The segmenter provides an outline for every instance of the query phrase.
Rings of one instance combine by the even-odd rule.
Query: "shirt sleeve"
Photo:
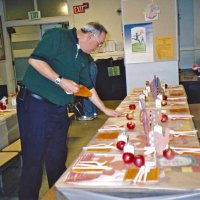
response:
[[[59,41],[61,37],[59,37],[59,33],[60,33],[58,29],[50,29],[44,34],[41,40],[38,44],[34,51],[33,52],[30,57],[36,59],[44,61],[48,63],[57,56],[58,48],[59,50],[59,45],[60,41]]]

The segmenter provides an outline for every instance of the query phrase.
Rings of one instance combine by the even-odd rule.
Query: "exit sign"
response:
[[[42,18],[41,17],[40,11],[30,11],[29,13],[28,11],[28,16],[29,20],[34,20]]]
[[[73,6],[74,14],[85,13],[85,9],[88,9],[89,7],[89,3],[84,3],[81,5]]]

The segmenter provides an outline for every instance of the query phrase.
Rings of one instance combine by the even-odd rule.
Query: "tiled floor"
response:
[[[80,153],[83,146],[86,145],[96,132],[99,127],[106,121],[107,117],[103,113],[99,112],[98,116],[95,120],[91,121],[80,121],[72,120],[68,135],[68,156],[66,164],[68,166],[76,159],[79,154]],[[19,159],[18,161],[14,163],[11,167],[4,171],[3,176],[5,192],[4,194],[0,193],[0,200],[18,200],[17,193],[20,174],[20,164]],[[42,186],[40,192],[40,200],[42,197],[48,190],[47,180],[45,174],[44,174]],[[121,101],[106,101],[105,104],[112,108],[116,108],[120,102]]]
[[[100,112],[99,113],[98,118],[92,121],[80,121],[72,120],[72,123],[69,130],[68,139],[68,157],[66,165],[69,166],[78,155],[81,151],[82,147],[88,143],[91,138],[96,132],[99,127],[104,123],[107,118],[107,116],[106,116]],[[3,173],[4,184],[5,188],[5,194],[0,193],[0,200],[18,200],[17,195],[18,187],[20,172],[20,163],[21,162],[17,161]],[[200,104],[190,104],[190,108],[191,112],[195,117],[194,118],[194,122],[196,129],[200,130]],[[43,181],[40,193],[40,200],[42,197],[48,190],[47,182],[45,174],[44,175]],[[121,101],[108,101],[104,103],[113,108],[117,107],[120,102]]]

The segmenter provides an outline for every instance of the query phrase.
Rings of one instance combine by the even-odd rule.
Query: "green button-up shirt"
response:
[[[55,28],[48,31],[43,35],[42,39],[31,55],[30,57],[36,59],[44,61],[48,63],[52,68],[55,71],[64,78],[72,80],[77,83],[84,85],[92,90],[93,86],[89,73],[89,64],[91,60],[91,56],[85,53],[80,49],[78,47],[78,40],[75,28],[69,30],[60,28]],[[73,95],[66,94],[64,90],[53,82],[49,80],[36,71],[32,66],[29,66],[27,70],[23,80],[23,84],[31,91],[45,98],[51,102],[60,105],[65,105],[73,101]]]

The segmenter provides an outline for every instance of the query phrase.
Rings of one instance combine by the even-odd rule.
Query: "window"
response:
[[[4,4],[5,16],[7,21],[14,20],[23,20],[28,19],[28,13],[29,11],[33,11],[38,9],[41,13],[41,17],[45,17],[62,16],[66,16],[68,13],[67,0],[4,0]],[[35,2],[35,6],[34,4]]]
[[[43,0],[41,1],[42,0],[38,1],[38,9],[41,13],[41,17],[45,17],[58,16],[66,16],[68,14],[67,1],[65,0]]]

